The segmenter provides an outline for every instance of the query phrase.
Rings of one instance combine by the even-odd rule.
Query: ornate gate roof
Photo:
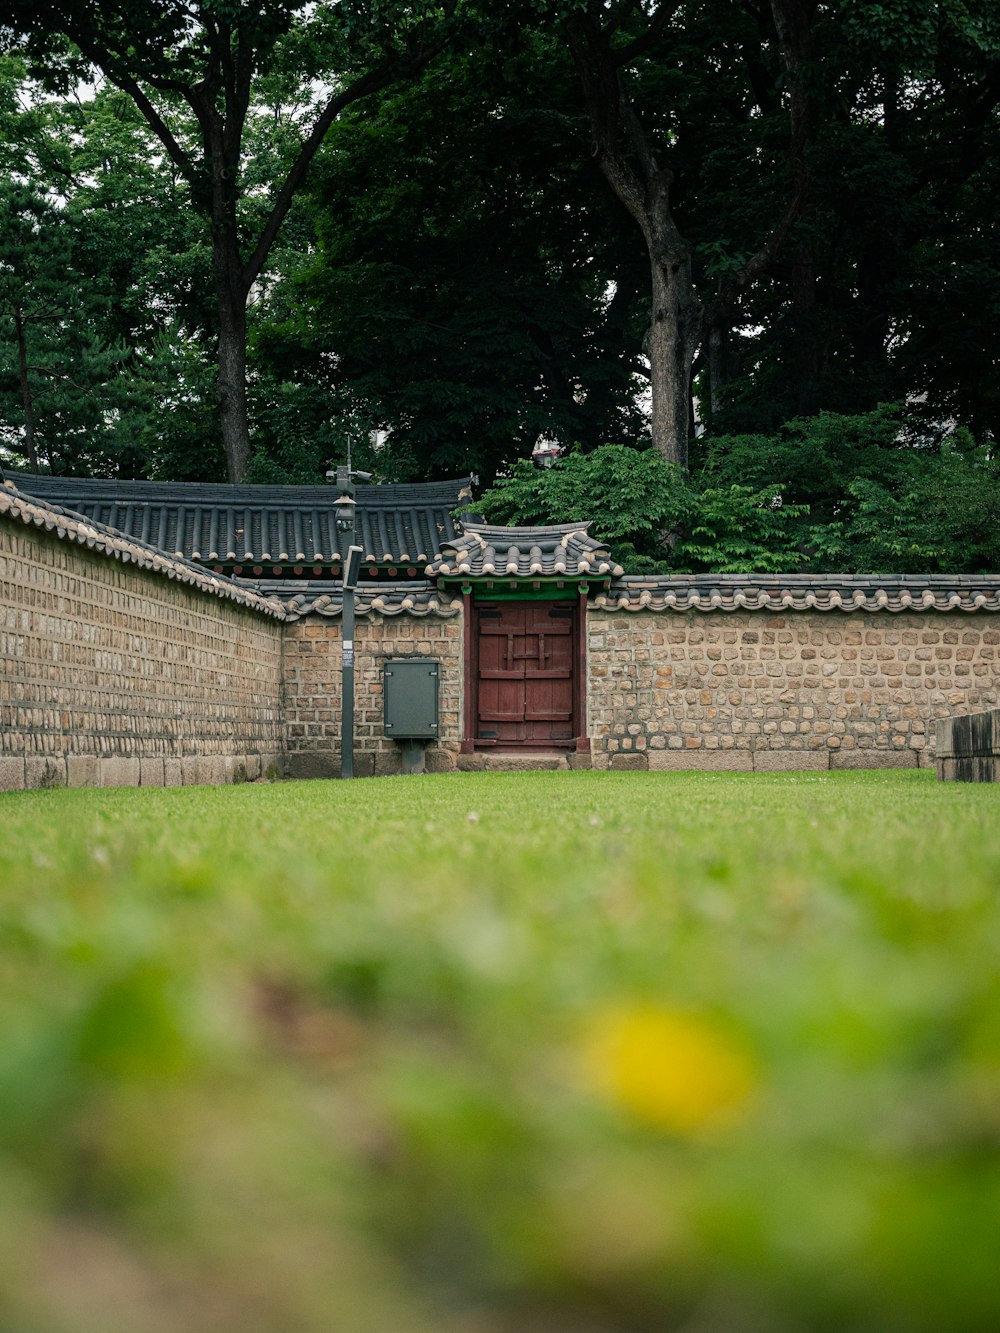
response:
[[[465,524],[463,533],[442,543],[440,552],[426,567],[427,576],[442,580],[517,580],[586,579],[606,581],[622,576],[623,570],[612,558],[607,544],[589,536],[590,523],[577,523],[539,527],[500,527],[469,522]]]

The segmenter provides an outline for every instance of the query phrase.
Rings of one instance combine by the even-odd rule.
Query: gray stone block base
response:
[[[340,752],[331,750],[317,750],[302,752],[290,752],[286,757],[284,768],[285,776],[292,779],[313,778],[340,778]]]
[[[154,786],[162,787],[165,781],[164,762],[163,758],[141,758],[140,763],[140,785],[144,787]]]
[[[610,769],[617,771],[647,771],[650,766],[645,753],[619,753],[611,755],[609,765]]]
[[[758,750],[753,752],[753,768],[755,772],[779,772],[826,771],[830,766],[830,759],[827,750]]]
[[[23,757],[0,757],[0,791],[6,791],[23,790],[25,785],[25,762]]]
[[[568,756],[564,753],[543,752],[503,753],[484,751],[470,754],[460,754],[457,759],[458,770],[465,772],[505,772],[569,770]]]
[[[869,770],[893,768],[918,768],[918,751],[911,749],[902,749],[894,750],[870,748],[833,751],[830,756],[830,768],[837,770]]]
[[[726,772],[752,772],[752,755],[748,749],[663,749],[648,752],[648,768],[652,771],[703,771]]]
[[[276,755],[159,757],[100,756],[75,754],[66,756],[0,756],[0,792],[62,786],[79,787],[178,786],[185,785],[231,784],[276,774],[281,757]]]
[[[68,785],[72,787],[95,787],[101,785],[101,760],[99,756],[93,755],[69,755],[67,759],[67,775]]]
[[[67,767],[65,757],[28,757],[25,761],[25,787],[29,789],[42,789],[66,786],[67,782]]]
[[[937,724],[936,747],[938,777],[946,781],[1000,782],[1000,708],[986,712],[938,720]]]
[[[450,749],[446,749],[436,745],[427,747],[425,760],[427,773],[455,772],[457,764],[457,753]]]

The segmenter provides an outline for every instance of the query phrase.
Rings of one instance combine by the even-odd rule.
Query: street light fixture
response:
[[[333,507],[342,564],[342,583],[343,593],[341,646],[342,670],[341,778],[354,778],[354,673],[355,595],[363,548],[355,543],[357,509],[353,482],[355,478],[370,482],[371,474],[351,469],[349,463],[326,475],[336,479],[339,495]]]

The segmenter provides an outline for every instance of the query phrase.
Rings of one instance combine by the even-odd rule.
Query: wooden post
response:
[[[463,697],[463,736],[461,746],[461,753],[472,753],[474,748],[477,708],[477,658],[474,631],[474,611],[472,591],[463,589],[462,595],[464,624],[463,629],[464,648],[463,655],[464,666]]]
[[[586,706],[587,702],[586,680],[587,662],[586,658],[587,636],[587,624],[586,619],[588,602],[587,593],[580,590],[577,601],[576,653],[573,706],[577,729],[575,748],[578,753],[589,753],[591,748],[587,730]]]

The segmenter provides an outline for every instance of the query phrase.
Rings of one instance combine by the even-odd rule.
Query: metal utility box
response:
[[[385,664],[383,678],[385,734],[392,739],[435,739],[439,733],[439,664],[436,660],[423,658],[389,659]]]

